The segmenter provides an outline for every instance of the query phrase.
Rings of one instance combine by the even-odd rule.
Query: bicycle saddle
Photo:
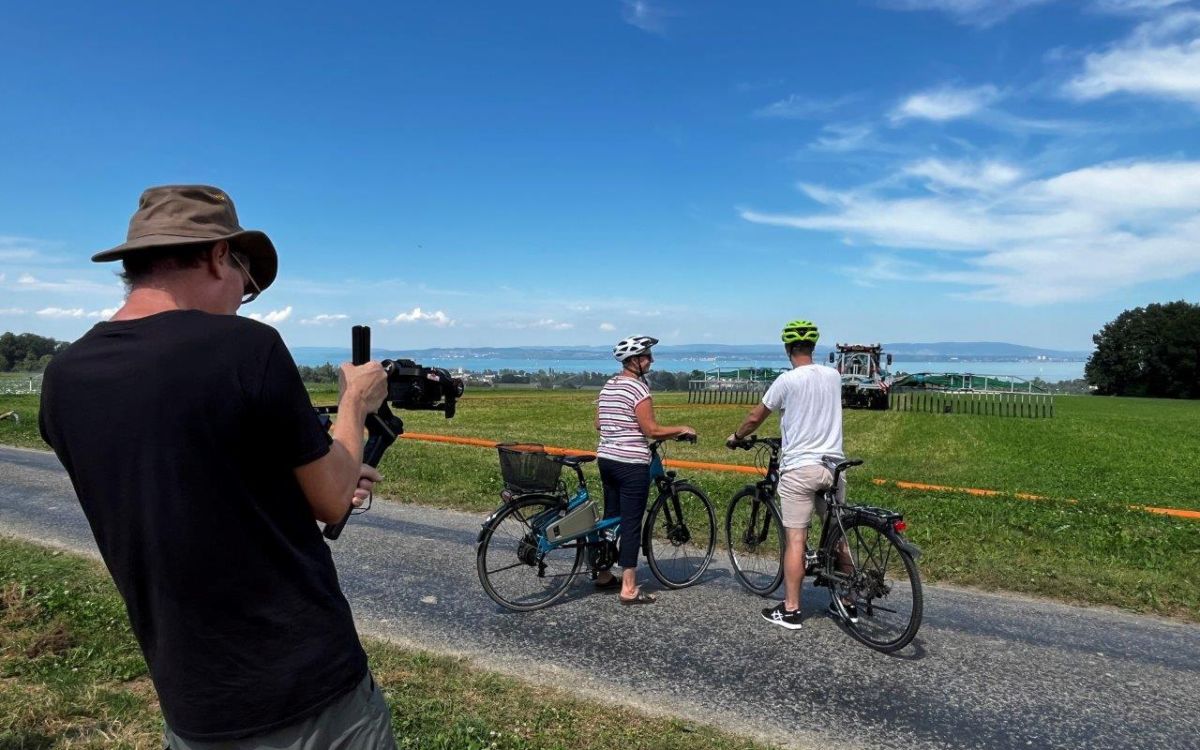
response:
[[[864,462],[860,459],[844,459],[840,457],[826,455],[821,458],[823,465],[828,469],[836,476],[847,468],[860,465]]]
[[[577,467],[583,464],[595,461],[597,457],[593,455],[591,456],[554,456],[550,458],[555,461],[569,467]]]

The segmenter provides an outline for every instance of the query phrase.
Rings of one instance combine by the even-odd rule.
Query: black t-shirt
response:
[[[42,433],[67,470],[106,563],[124,599],[133,628],[148,663],[167,723],[181,737],[198,740],[230,739],[262,733],[300,720],[351,689],[366,675],[366,660],[330,554],[292,470],[328,453],[328,443],[291,357],[275,329],[246,318],[173,310],[135,320],[101,323],[53,359],[44,376],[40,422]]]

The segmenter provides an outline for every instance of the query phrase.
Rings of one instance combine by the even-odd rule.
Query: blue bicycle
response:
[[[603,510],[589,494],[582,466],[596,459],[592,456],[556,456],[546,453],[541,445],[503,444],[498,447],[505,488],[501,493],[502,503],[484,523],[478,537],[476,568],[483,588],[494,601],[510,610],[527,611],[546,607],[565,593],[586,559],[591,578],[616,564],[620,518],[602,518]],[[649,505],[642,532],[642,550],[655,577],[667,588],[681,588],[693,584],[701,577],[713,557],[717,533],[714,508],[703,490],[665,469],[658,451],[663,441],[651,442],[651,477],[659,496]],[[564,466],[575,471],[578,485],[572,494],[559,479]]]

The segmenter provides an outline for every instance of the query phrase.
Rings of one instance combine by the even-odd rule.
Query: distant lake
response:
[[[1016,376],[1031,380],[1037,376],[1048,382],[1082,378],[1085,363],[1080,361],[905,361],[896,360],[892,367],[895,372],[946,372]],[[617,372],[617,362],[606,359],[524,359],[462,356],[442,358],[424,357],[418,360],[422,365],[474,372],[508,370],[571,372]],[[734,369],[740,367],[784,367],[787,363],[781,358],[767,358],[751,359],[730,357],[708,358],[678,358],[664,354],[656,355],[654,367],[659,370],[672,371],[710,370],[716,367]],[[296,353],[298,364],[316,366],[331,360],[328,353],[301,351]]]

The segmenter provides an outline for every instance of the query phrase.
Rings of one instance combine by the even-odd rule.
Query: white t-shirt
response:
[[[763,396],[762,405],[780,415],[782,439],[781,470],[793,469],[810,465],[819,465],[821,456],[828,455],[843,456],[843,445],[841,395],[841,377],[835,369],[821,365],[814,364],[796,367],[778,377]]]

